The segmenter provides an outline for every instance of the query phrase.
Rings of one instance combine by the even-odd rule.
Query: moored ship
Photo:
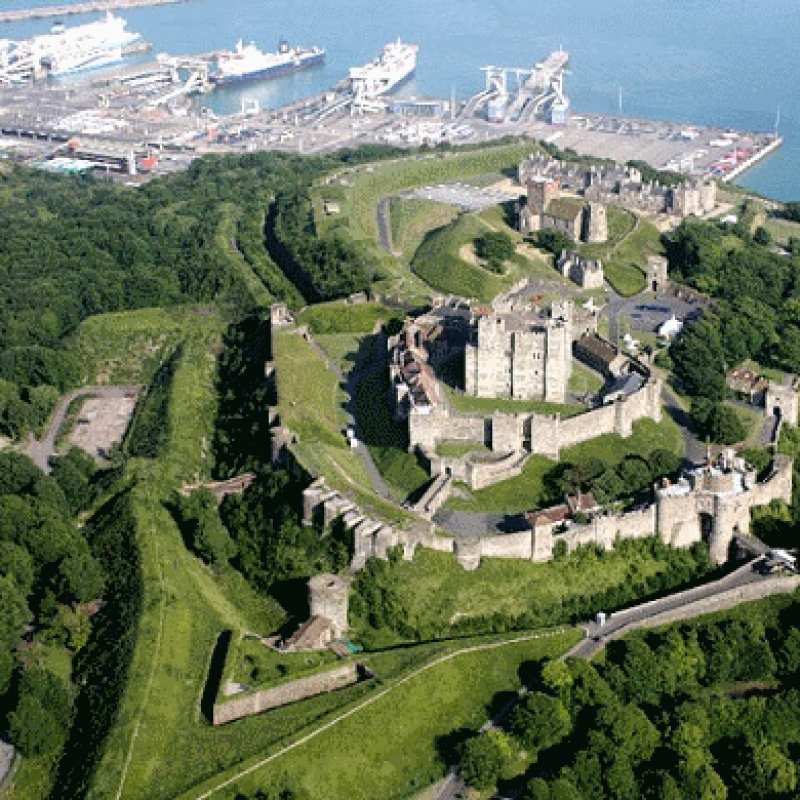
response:
[[[286,41],[281,41],[277,52],[264,53],[253,43],[244,46],[240,39],[233,52],[220,53],[217,58],[217,71],[210,76],[211,81],[220,86],[277,77],[315,66],[324,62],[325,50],[319,47],[301,48],[290,47]]]
[[[360,67],[350,68],[349,76],[356,96],[365,99],[371,99],[387,93],[409,78],[415,71],[419,45],[406,43],[399,40],[385,44],[380,57]]]
[[[119,62],[123,56],[123,49],[134,43],[140,38],[140,34],[127,31],[125,19],[107,12],[104,18],[90,23],[69,28],[58,23],[54,25],[51,33],[34,37],[31,41],[39,63],[53,75],[58,76]]]

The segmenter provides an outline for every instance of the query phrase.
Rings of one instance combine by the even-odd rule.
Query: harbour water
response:
[[[220,113],[238,110],[243,97],[257,99],[263,107],[273,107],[327,88],[345,76],[349,68],[376,56],[385,42],[398,37],[421,45],[416,76],[402,91],[407,95],[467,98],[483,86],[482,65],[528,68],[559,44],[573,55],[565,86],[576,112],[619,113],[631,116],[718,125],[747,130],[772,131],[780,106],[780,130],[785,146],[737,181],[766,195],[782,199],[800,198],[800,55],[800,15],[787,0],[730,0],[723,5],[709,0],[615,0],[603,3],[587,0],[523,4],[509,0],[390,0],[377,6],[367,0],[330,0],[323,4],[287,0],[278,6],[259,0],[189,0],[178,5],[133,9],[122,12],[130,27],[154,44],[154,51],[185,54],[232,48],[238,39],[253,40],[264,49],[274,49],[280,37],[302,46],[318,45],[327,48],[326,65],[275,81],[217,92],[201,101]],[[3,25],[0,36],[17,38],[49,30],[52,20]],[[23,8],[41,4],[33,0],[10,0],[8,8]],[[66,24],[77,24],[89,18],[71,17]]]

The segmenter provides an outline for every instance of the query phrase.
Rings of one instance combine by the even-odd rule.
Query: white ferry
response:
[[[403,82],[411,77],[415,70],[419,46],[415,44],[404,43],[399,39],[384,46],[380,57],[360,67],[354,67],[349,70],[349,76],[354,93],[357,97],[368,100],[390,92]]]

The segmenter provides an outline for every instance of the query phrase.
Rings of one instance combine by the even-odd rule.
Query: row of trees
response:
[[[609,644],[604,661],[594,664],[574,659],[544,662],[538,670],[534,685],[501,724],[502,728],[460,737],[462,743],[444,754],[461,761],[461,775],[469,785],[484,789],[506,779],[519,783],[520,763],[530,765],[522,777],[529,800],[556,798],[574,800],[654,798],[661,800],[790,797],[796,788],[800,754],[800,630],[794,625],[800,613],[800,603],[795,599],[776,613],[761,616],[758,609],[721,620],[674,627],[655,633],[637,634]]]

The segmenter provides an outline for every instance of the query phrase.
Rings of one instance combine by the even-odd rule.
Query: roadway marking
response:
[[[568,629],[564,628],[544,633],[533,634],[499,642],[477,645],[450,653],[440,657],[416,670],[380,692],[367,699],[348,711],[282,749],[238,773],[207,792],[196,796],[196,800],[205,800],[228,786],[285,754],[307,742],[376,701],[403,684],[429,669],[455,657],[469,653],[505,646],[511,644],[534,640],[564,634]]]

